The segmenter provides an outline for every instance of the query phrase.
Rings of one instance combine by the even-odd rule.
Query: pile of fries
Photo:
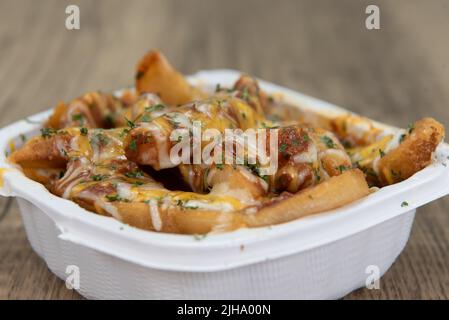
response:
[[[433,153],[444,137],[444,127],[434,119],[426,118],[416,121],[408,128],[392,134],[378,128],[368,119],[350,114],[333,118],[286,104],[282,99],[261,90],[256,79],[244,74],[229,89],[218,84],[214,93],[191,85],[182,74],[175,70],[160,52],[151,51],[140,60],[137,66],[134,89],[126,90],[117,95],[99,92],[90,92],[68,103],[60,102],[41,130],[41,135],[31,139],[9,156],[9,160],[18,165],[26,176],[45,185],[53,194],[73,201],[86,209],[99,214],[113,217],[131,226],[154,231],[189,234],[200,234],[229,231],[244,227],[259,227],[282,223],[343,206],[366,196],[378,188],[403,181],[431,163]],[[272,174],[264,174],[265,164],[257,161],[237,161],[237,143],[218,157],[216,149],[212,150],[212,161],[193,162],[191,155],[181,163],[173,161],[171,152],[177,145],[192,146],[195,141],[191,133],[174,140],[173,136],[180,128],[192,133],[195,123],[200,123],[201,128],[224,134],[227,129],[268,129],[257,131],[257,138],[271,139],[276,132],[275,152],[268,155],[278,165]],[[203,153],[209,146],[201,142],[199,148]],[[219,160],[226,157],[234,161],[224,163]],[[214,146],[224,145],[223,140]]]

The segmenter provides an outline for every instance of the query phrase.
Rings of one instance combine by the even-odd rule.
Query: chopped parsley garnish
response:
[[[247,115],[246,117],[246,113],[242,112],[241,114],[244,120],[245,118],[246,120]]]
[[[311,140],[311,139],[307,133],[305,133],[302,137],[304,141],[308,141],[307,142]]]
[[[286,155],[287,144],[286,143],[282,143],[279,147],[279,151],[282,155]]]
[[[224,164],[217,164],[215,165],[217,169],[222,170],[224,166],[222,165]]]
[[[133,139],[129,144],[129,149],[135,152],[136,150],[137,152],[137,145],[136,140]]]
[[[40,129],[41,133],[41,136],[45,138],[51,137],[52,136],[56,134],[57,132],[57,130],[52,128],[42,128]]]
[[[130,120],[126,117],[124,117],[127,124],[131,129],[135,128],[136,126],[134,122]]]
[[[153,201],[156,201],[158,203],[162,202],[164,200],[164,196],[159,196],[161,197],[155,197],[151,199],[145,200],[144,201],[145,204],[149,204]]]
[[[219,83],[216,84],[215,92],[217,92],[221,91],[221,87]]]
[[[248,88],[244,87],[246,88],[243,88],[242,92],[241,97],[243,100],[247,100],[249,99],[249,95]]]
[[[403,201],[401,204],[401,207],[405,207],[409,205],[407,201]]]
[[[109,138],[105,135],[102,133],[98,133],[97,132],[96,137],[98,141],[102,146],[106,146],[108,144],[109,140]]]
[[[407,128],[407,130],[409,134],[413,132],[414,128],[414,123],[410,123]]]
[[[96,174],[97,175],[93,175],[92,178],[93,181],[100,181],[106,178],[107,177],[106,175]]]
[[[382,159],[385,155],[385,152],[383,150],[379,149],[379,154]]]
[[[400,137],[399,142],[401,143],[405,140],[406,136],[406,134],[402,134]]]
[[[263,175],[261,174],[261,170],[258,164],[252,164],[248,163],[245,159],[244,164],[244,166],[250,170],[251,172],[255,174],[263,180],[268,183],[269,178],[267,175]],[[235,171],[237,169],[237,165],[233,164],[232,166]]]
[[[144,176],[142,171],[138,170],[134,171],[126,172],[124,175],[129,178],[143,178]]]
[[[124,128],[120,134],[121,139],[122,138],[129,133],[129,129],[125,128],[125,130]]]
[[[80,113],[78,114],[73,114],[72,117],[72,121],[79,121],[83,122],[84,120],[84,115]]]
[[[152,118],[151,116],[147,114],[143,114],[140,118],[140,121],[143,122],[149,122],[153,119]]]
[[[60,151],[63,156],[68,157],[67,151],[63,148],[61,148]]]
[[[21,137],[22,142],[26,142],[27,139],[25,135],[24,134],[20,134],[20,139]]]
[[[320,136],[320,140],[329,148],[335,148],[335,145],[333,141],[330,137],[326,136],[322,136],[321,138]]]
[[[339,165],[341,166],[338,166],[337,171],[338,169],[340,173],[342,173],[347,170],[349,169],[349,168],[343,165]]]
[[[180,199],[176,201],[176,205],[182,208],[183,209],[198,209],[198,206],[196,206],[188,204],[186,200],[180,200]]]
[[[81,135],[86,136],[88,133],[88,129],[84,127],[83,126],[80,130]]]
[[[139,186],[143,185],[144,183],[141,181],[136,181],[131,184],[136,187]]]
[[[119,201],[122,199],[118,196],[120,195],[114,194],[116,195],[106,195],[106,199],[111,202]]]
[[[165,105],[158,103],[160,104],[156,104],[145,108],[145,111],[148,112],[152,112],[166,108],[165,107]]]

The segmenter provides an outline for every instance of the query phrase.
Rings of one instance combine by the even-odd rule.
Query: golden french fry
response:
[[[68,104],[61,102],[56,106],[52,114],[44,125],[44,127],[58,129],[72,127],[103,128],[110,128],[116,125],[117,120],[121,120],[122,114],[128,103],[132,103],[133,98],[130,93],[124,93],[124,98],[120,99],[111,94],[96,91],[89,92],[73,100]]]
[[[44,185],[48,188],[50,188],[52,183],[58,179],[61,173],[61,169],[57,168],[34,168],[22,167],[22,171],[27,177]]]
[[[322,183],[299,192],[291,197],[282,200],[265,207],[253,215],[244,216],[247,227],[258,227],[282,223],[297,219],[305,216],[330,210],[343,206],[359,199],[369,194],[369,189],[363,173],[357,169],[344,172],[342,175],[332,177]]]
[[[70,136],[68,134],[67,137],[63,137],[58,141],[52,138],[46,139],[42,138],[41,136],[35,137],[27,142],[27,143],[10,155],[9,160],[10,161],[19,165],[23,168],[65,168],[68,159],[62,154],[60,149],[57,144],[59,143],[62,145],[65,143],[69,143]]]
[[[431,118],[425,118],[415,122],[410,131],[404,138],[397,148],[394,149],[381,158],[379,164],[379,177],[382,185],[387,185],[399,182],[408,178],[431,163],[433,153],[438,145],[444,137],[445,130],[442,124]]]
[[[44,127],[55,128],[60,128],[62,120],[62,118],[66,115],[68,111],[68,107],[65,103],[61,101],[57,105],[53,110],[53,112],[45,124]]]
[[[221,232],[234,230],[245,226],[241,213],[212,211],[207,210],[189,209],[181,209],[173,207],[160,212],[161,226],[163,227],[158,231],[171,233],[190,234],[205,234],[211,232]],[[148,204],[142,203],[127,203],[123,202],[116,204],[122,222],[138,228],[149,230],[155,230],[156,228],[153,224],[150,213]]]
[[[184,104],[193,100],[204,98],[206,95],[197,88],[190,85],[186,80],[183,75],[173,68],[163,55],[158,51],[149,51],[139,62],[137,66],[136,81],[136,89],[139,94],[146,92],[154,93],[158,95],[163,102],[173,106]]]

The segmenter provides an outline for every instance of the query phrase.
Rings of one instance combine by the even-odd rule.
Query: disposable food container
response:
[[[449,156],[449,146],[441,143],[435,154],[434,163],[403,182],[383,188],[356,202],[333,211],[318,214],[279,225],[261,228],[243,229],[228,233],[208,235],[204,237],[158,233],[136,229],[113,219],[88,212],[73,202],[53,195],[40,184],[28,178],[6,161],[5,153],[22,144],[21,134],[30,137],[39,134],[40,122],[46,119],[51,112],[50,110],[12,124],[0,130],[0,169],[1,174],[0,195],[17,197],[25,229],[32,248],[46,263],[51,271],[63,280],[73,273],[73,265],[79,272],[79,293],[87,298],[98,299],[332,299],[339,298],[365,285],[376,270],[382,275],[387,271],[406,245],[417,208],[449,193],[449,168],[445,166]],[[272,93],[280,93],[285,101],[314,111],[337,115],[349,112],[333,105],[264,81],[260,81],[261,88]],[[193,83],[212,88],[218,83],[230,87],[239,76],[239,72],[228,70],[201,71],[188,79]],[[396,131],[395,128],[375,123],[386,130]]]

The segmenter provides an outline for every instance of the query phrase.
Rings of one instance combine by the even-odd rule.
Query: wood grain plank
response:
[[[405,126],[414,119],[430,114],[449,127],[449,87],[449,65],[446,60],[449,47],[445,37],[449,26],[447,1],[376,1],[381,10],[381,31],[367,31],[364,27],[365,7],[373,1],[332,0],[302,1],[249,0],[241,1],[198,0],[182,1],[132,1],[104,0],[95,1],[21,0],[1,0],[0,5],[0,87],[0,126],[53,106],[60,100],[68,100],[86,91],[100,89],[106,91],[132,85],[135,61],[149,48],[160,48],[176,66],[185,73],[212,68],[231,68],[241,70],[337,104],[375,119],[399,126]],[[449,299],[449,199],[445,198],[419,209],[408,246],[381,281],[381,290],[361,289],[349,295],[345,299],[405,299],[410,298]],[[81,299],[77,293],[66,289],[64,283],[53,275],[28,245],[16,203],[0,221],[0,298],[27,299]],[[81,11],[81,31],[69,31],[64,28],[65,8],[69,4],[79,4]],[[7,201],[0,198],[0,209]]]

